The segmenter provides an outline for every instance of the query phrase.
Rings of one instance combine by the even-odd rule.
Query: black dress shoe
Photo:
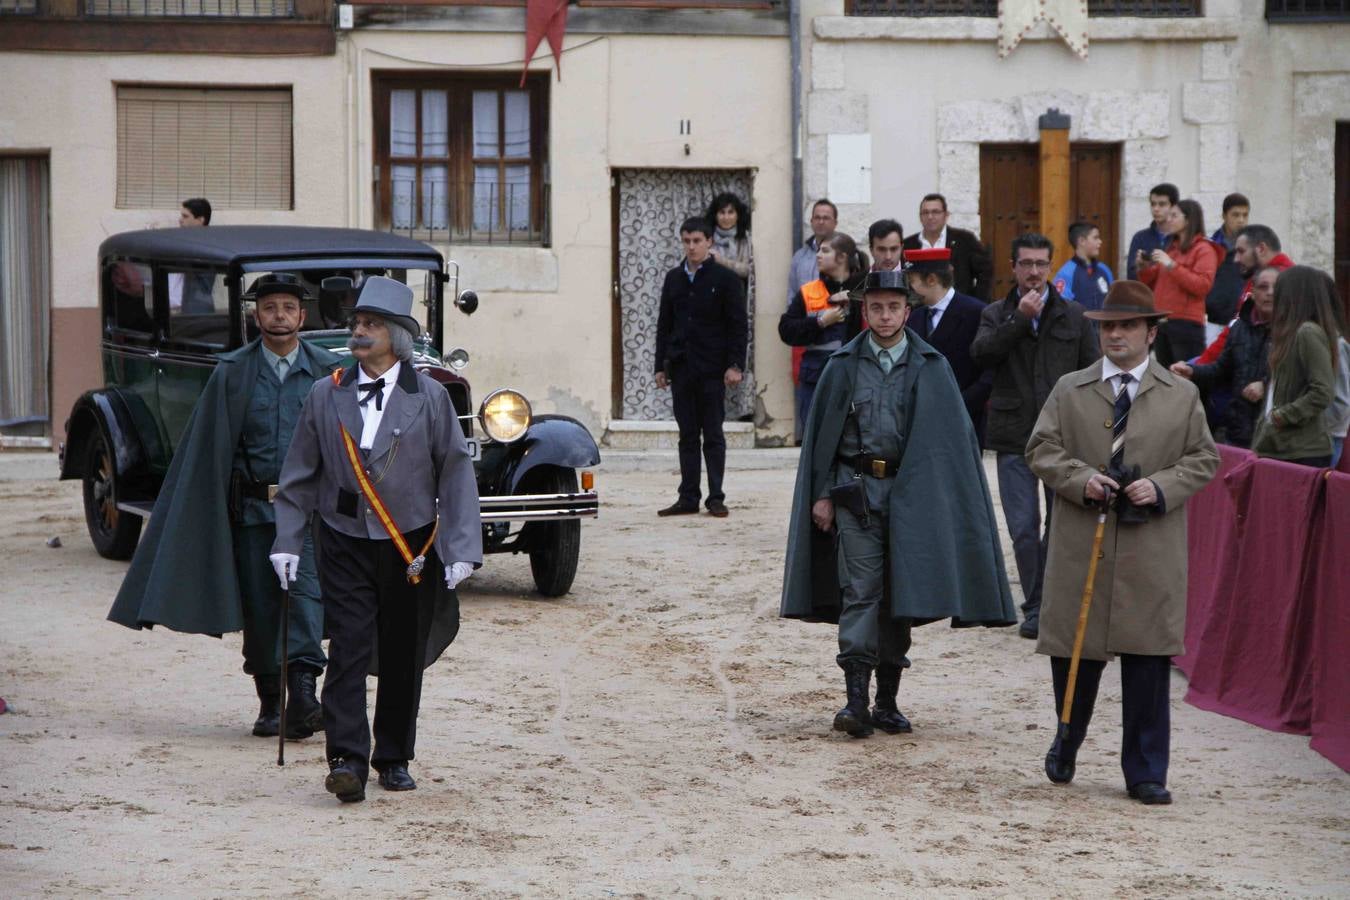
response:
[[[1039,618],[1037,614],[1026,618],[1021,624],[1019,628],[1019,636],[1030,639],[1037,639],[1039,631]]]
[[[681,502],[678,502],[668,507],[658,510],[657,515],[661,517],[698,514],[699,510],[697,504],[689,504]]]
[[[325,788],[331,793],[335,794],[339,800],[345,803],[359,802],[365,800],[365,786],[355,768],[349,763],[344,760],[338,760],[330,763],[330,771],[325,781]]]
[[[1154,782],[1142,782],[1128,788],[1128,795],[1146,805],[1167,805],[1172,803],[1171,793],[1162,785]]]
[[[723,502],[719,500],[708,501],[707,507],[709,514],[715,517],[723,518],[728,517],[729,511]]]
[[[1045,758],[1045,773],[1051,782],[1057,784],[1066,784],[1071,782],[1075,774],[1075,759],[1063,751],[1060,738],[1056,737]]]
[[[380,785],[385,789],[391,791],[407,791],[416,789],[416,783],[409,773],[406,764],[395,764],[389,766],[380,772],[378,780]]]

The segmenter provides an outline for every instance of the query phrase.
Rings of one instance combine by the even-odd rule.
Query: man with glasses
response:
[[[1041,532],[1040,499],[1037,480],[1023,456],[1035,422],[1056,381],[1066,374],[1086,367],[1101,357],[1096,336],[1079,303],[1062,298],[1048,281],[1054,247],[1049,239],[1037,233],[1025,233],[1012,240],[1012,257],[1015,285],[1004,300],[986,306],[970,353],[977,364],[995,371],[983,446],[996,452],[1000,497],[1013,548],[1023,595],[1024,620],[1019,632],[1023,637],[1036,638],[1039,630],[1039,611],[1050,519],[1050,491],[1046,489],[1045,533]]]

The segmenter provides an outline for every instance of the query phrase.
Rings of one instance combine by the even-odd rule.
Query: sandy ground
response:
[[[1048,784],[1040,764],[1055,727],[1047,665],[1013,629],[960,631],[934,624],[918,630],[900,704],[916,725],[913,735],[854,740],[828,730],[843,693],[831,628],[776,619],[791,484],[790,453],[737,454],[727,479],[733,516],[657,521],[653,511],[673,498],[673,456],[627,457],[600,470],[604,517],[584,527],[582,568],[572,595],[555,602],[534,597],[525,559],[494,556],[464,591],[462,636],[426,678],[413,793],[370,790],[365,804],[341,805],[322,790],[323,748],[317,739],[289,744],[286,768],[275,766],[275,744],[247,734],[256,708],[250,680],[240,673],[239,639],[133,632],[103,621],[126,565],[96,557],[83,531],[78,484],[45,480],[51,463],[0,466],[0,567],[0,693],[13,708],[0,718],[0,894],[16,895],[332,895],[354,891],[381,896],[965,895],[1326,896],[1350,892],[1350,778],[1308,748],[1307,738],[1271,733],[1181,704],[1184,681],[1174,675],[1172,807],[1145,808],[1125,797],[1116,755],[1120,731],[1118,679],[1110,671],[1074,784]]]

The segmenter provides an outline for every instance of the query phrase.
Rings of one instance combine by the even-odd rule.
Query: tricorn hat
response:
[[[864,293],[876,291],[893,291],[908,295],[910,291],[905,273],[898,267],[893,270],[880,270],[867,273],[864,285]]]
[[[906,264],[906,272],[910,271],[923,274],[941,272],[951,267],[951,250],[945,247],[937,248],[914,249],[903,251],[903,257]]]
[[[422,329],[420,324],[412,316],[413,292],[408,286],[394,279],[382,276],[370,276],[365,279],[355,306],[351,312],[366,312],[380,316],[404,328],[416,338],[420,336]]]
[[[288,294],[302,300],[309,299],[309,295],[302,280],[296,275],[284,272],[278,272],[263,275],[254,281],[243,297],[247,300],[253,300],[273,294]]]
[[[1112,284],[1107,293],[1100,310],[1088,311],[1084,313],[1087,318],[1098,321],[1123,321],[1138,318],[1154,320],[1166,318],[1167,312],[1156,311],[1153,291],[1146,285],[1141,282],[1132,280],[1118,280]]]

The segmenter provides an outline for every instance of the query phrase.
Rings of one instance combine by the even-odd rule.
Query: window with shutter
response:
[[[291,89],[138,87],[122,86],[117,89],[117,207],[122,208],[176,208],[186,197],[206,197],[215,209],[293,209],[292,100]]]

